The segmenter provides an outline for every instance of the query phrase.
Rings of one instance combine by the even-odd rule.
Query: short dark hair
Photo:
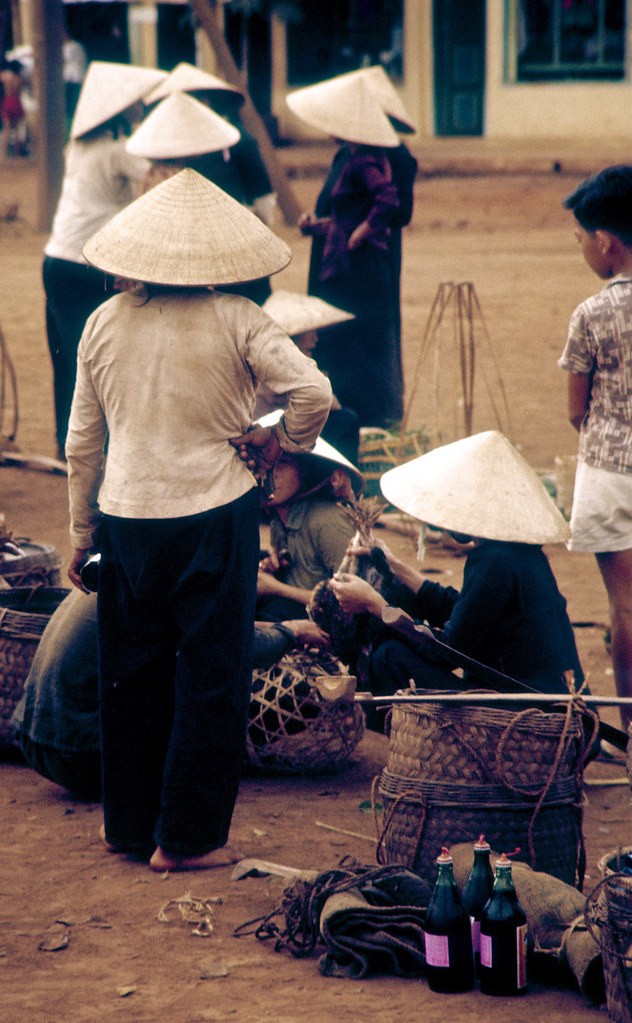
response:
[[[579,224],[587,231],[606,230],[617,236],[626,245],[632,245],[632,166],[622,164],[609,167],[585,180],[569,195],[563,201],[562,205],[574,214]]]

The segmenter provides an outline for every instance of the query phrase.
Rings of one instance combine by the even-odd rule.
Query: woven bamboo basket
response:
[[[482,832],[495,849],[508,852],[518,849],[517,858],[572,885],[582,885],[585,866],[583,835],[583,762],[585,746],[581,715],[572,708],[566,713],[546,713],[535,709],[519,712],[488,707],[402,704],[393,707],[388,759],[377,786],[385,814],[378,830],[378,863],[402,863],[426,877],[434,877],[434,861],[442,845],[475,840]]]
[[[36,543],[26,538],[17,538],[12,542],[24,552],[21,556],[15,556],[0,552],[0,582],[4,582],[11,587],[43,586],[58,587],[61,581],[61,559],[54,547],[50,545]]]
[[[609,1023],[632,1023],[632,875],[616,872],[608,872],[588,896],[584,913],[586,926],[601,949],[606,995],[607,1010]]]
[[[70,591],[62,588],[32,587],[18,587],[0,591],[0,749],[17,749],[11,722],[14,710],[22,696],[25,682],[42,634],[51,616]]]
[[[342,665],[330,655],[311,651],[297,651],[284,656],[266,672],[254,671],[246,748],[247,764],[273,773],[290,774],[333,773],[345,767],[364,733],[364,715],[360,705],[344,700],[329,703],[312,683],[317,676],[346,674]]]
[[[422,430],[408,431],[401,433],[392,433],[384,429],[375,427],[361,428],[358,461],[358,466],[365,477],[365,496],[382,496],[379,484],[380,478],[386,471],[427,452],[430,445],[429,436]]]

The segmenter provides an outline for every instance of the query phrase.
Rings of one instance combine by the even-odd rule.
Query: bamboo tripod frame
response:
[[[497,428],[511,439],[512,429],[508,402],[495,353],[474,285],[471,281],[441,283],[434,298],[419,350],[410,393],[402,422],[402,433],[406,429],[423,374],[432,355],[433,363],[433,397],[435,417],[439,423],[440,390],[439,386],[443,356],[449,360],[455,360],[458,371],[457,394],[453,396],[455,408],[462,407],[462,423],[455,424],[454,437],[438,437],[440,443],[471,435],[474,429],[476,373],[480,371]],[[444,344],[443,327],[449,327],[451,346]],[[491,378],[486,362],[490,364],[493,374]]]

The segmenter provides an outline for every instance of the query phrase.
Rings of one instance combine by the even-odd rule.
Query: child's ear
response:
[[[336,497],[342,497],[346,498],[350,497],[352,493],[352,489],[349,477],[344,468],[334,470],[330,478],[330,483],[333,492]]]
[[[601,254],[606,255],[613,248],[614,244],[617,240],[612,233],[604,229],[597,229],[594,233],[595,238],[597,241]]]

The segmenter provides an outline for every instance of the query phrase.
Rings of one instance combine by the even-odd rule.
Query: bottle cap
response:
[[[474,851],[484,851],[486,852],[491,850],[491,846],[485,839],[484,835],[482,833],[474,844]]]
[[[512,864],[506,853],[502,852],[496,861],[496,866],[499,867],[511,868]]]
[[[441,865],[449,863],[453,863],[453,859],[447,847],[442,847],[441,853],[436,859],[436,863]]]

